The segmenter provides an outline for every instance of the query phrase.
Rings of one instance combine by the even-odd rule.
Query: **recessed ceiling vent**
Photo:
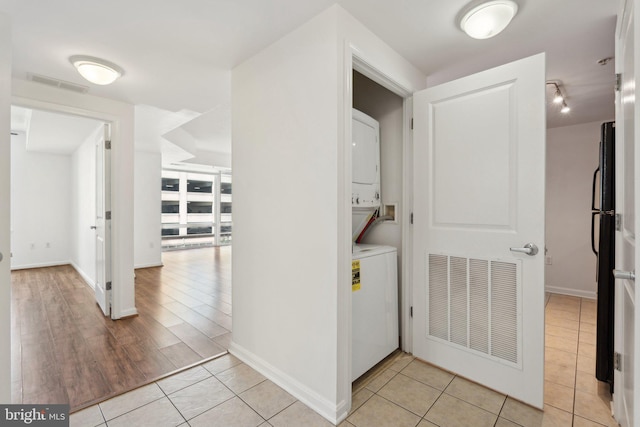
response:
[[[45,76],[31,73],[27,73],[27,79],[31,81],[55,87],[62,89],[68,90],[79,93],[88,93],[89,87]]]

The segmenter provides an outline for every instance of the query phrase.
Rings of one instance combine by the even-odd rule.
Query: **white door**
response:
[[[616,212],[620,219],[616,231],[616,245],[615,298],[615,352],[620,354],[621,365],[614,371],[614,413],[617,420],[622,426],[640,426],[640,408],[634,408],[634,390],[640,383],[640,376],[637,369],[638,337],[640,331],[635,314],[635,308],[639,298],[635,286],[635,281],[625,276],[624,272],[636,271],[639,262],[635,249],[635,236],[637,224],[636,204],[640,197],[637,193],[640,189],[637,183],[639,178],[635,166],[639,159],[635,121],[635,99],[636,95],[634,57],[634,1],[627,1],[618,23],[616,42],[617,56],[617,72],[621,74],[621,82],[620,89],[617,94],[616,129]]]
[[[543,406],[544,324],[545,110],[545,56],[541,54],[416,93],[414,97],[414,239],[413,350],[417,357],[451,371],[539,408]],[[528,248],[527,244],[535,245],[540,253]]]
[[[106,316],[110,316],[111,305],[110,304],[111,288],[110,265],[110,229],[111,225],[110,210],[110,124],[105,124],[104,133],[96,141],[95,149],[96,167],[96,220],[95,224],[96,244],[96,272],[95,295],[98,304]]]

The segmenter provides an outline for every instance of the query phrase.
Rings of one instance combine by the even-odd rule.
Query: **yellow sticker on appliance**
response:
[[[352,260],[352,293],[361,289],[360,274],[360,260]]]

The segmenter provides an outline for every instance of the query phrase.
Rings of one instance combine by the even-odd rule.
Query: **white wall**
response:
[[[409,89],[424,87],[426,80],[418,71],[338,6],[332,7],[234,69],[232,79],[232,137],[234,197],[233,303],[234,307],[233,341],[231,351],[333,422],[345,418],[351,405],[350,362],[350,244],[351,212],[350,134],[351,95],[348,83],[351,78],[351,43],[368,62]]]
[[[119,318],[136,314],[135,303],[134,275],[133,224],[134,199],[133,195],[134,147],[134,105],[85,94],[80,94],[14,78],[11,83],[12,87],[12,104],[25,107],[82,115],[112,123],[112,148],[111,152],[112,164],[112,260],[113,303],[112,318]]]
[[[12,269],[29,268],[67,264],[70,260],[71,224],[71,156],[65,155],[27,151],[25,133],[12,137],[11,158],[11,220],[12,240],[11,251],[13,255],[11,262]]]
[[[71,210],[72,222],[72,254],[71,258],[72,264],[90,286],[94,287],[96,279],[96,232],[90,227],[95,225],[96,215],[96,153],[95,148],[96,140],[104,130],[100,127],[81,144],[72,155],[72,206]]]
[[[10,106],[11,84],[11,27],[9,17],[4,14],[0,13],[0,202],[0,253],[4,257],[0,262],[0,342],[4,343],[0,347],[0,403],[11,403],[11,346],[6,344],[10,342],[11,326],[11,293],[10,270],[10,142]]]
[[[289,390],[308,401],[326,416],[336,412],[337,296],[336,288],[337,266],[337,108],[338,102],[335,12],[331,10],[322,14],[234,69],[232,79],[232,153],[234,219],[233,294],[234,314],[232,352],[259,367],[262,372],[289,384]]]
[[[600,133],[600,125],[605,120],[578,125],[548,129],[547,136],[546,232],[547,257],[551,257],[552,264],[546,266],[546,291],[591,298],[596,298],[596,257],[592,252],[590,239],[591,217],[590,212],[593,174],[598,165]]]
[[[161,238],[161,179],[162,157],[160,153],[136,151],[135,156],[134,189],[134,264],[135,268],[142,268],[162,265]]]

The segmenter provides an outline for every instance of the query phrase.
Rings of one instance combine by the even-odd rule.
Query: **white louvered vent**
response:
[[[31,73],[27,73],[27,79],[39,83],[44,84],[55,87],[80,93],[88,93],[89,87],[45,76]]]
[[[429,254],[427,261],[429,292],[427,330],[430,336],[487,356],[516,364],[520,363],[519,297],[520,293],[519,272],[519,264],[509,262],[468,258],[434,254]]]
[[[440,255],[429,255],[429,283],[433,284],[429,289],[429,330],[430,335],[449,341],[448,328],[448,320],[449,316],[448,305],[448,257]]]
[[[517,288],[516,284],[517,278],[516,268],[515,264],[503,262],[491,261],[491,317],[492,355],[496,357],[516,363],[518,359],[517,348],[517,334],[518,324],[517,301]]]
[[[462,346],[467,346],[467,258],[450,257],[450,315],[451,341]]]

